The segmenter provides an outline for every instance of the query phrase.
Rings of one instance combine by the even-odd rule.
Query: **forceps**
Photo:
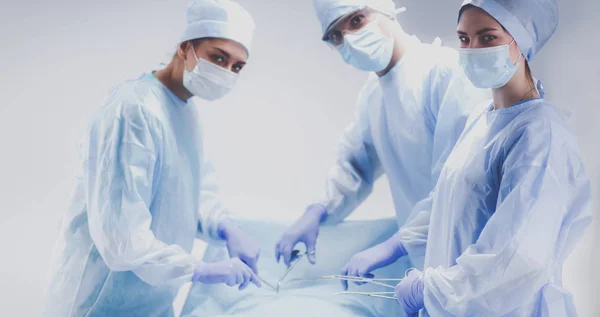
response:
[[[343,280],[368,283],[385,287],[395,289],[395,285],[391,285],[384,282],[393,282],[398,283],[403,279],[391,278],[369,278],[353,276],[337,275],[326,275],[328,276],[323,276],[311,278],[299,278],[290,280],[285,283],[308,281],[329,280]]]
[[[268,286],[272,289],[278,294],[280,289],[281,284],[285,284],[284,280],[287,276],[300,261],[299,260],[303,257],[310,254],[314,254],[314,251],[310,253],[308,252],[300,253],[300,251],[298,250],[293,250],[291,254],[291,264],[286,270],[284,274],[278,281],[276,286],[274,286],[270,283],[266,281],[261,277],[257,274],[258,279],[263,283]]]
[[[290,280],[285,283],[288,283],[306,281],[331,280],[343,280],[368,283],[392,289],[395,289],[395,285],[391,285],[385,282],[391,282],[398,283],[403,279],[395,278],[368,278],[352,276],[336,275],[329,275],[325,276],[311,278],[301,278]],[[339,295],[363,295],[373,297],[396,300],[395,292],[365,292],[347,291],[346,291],[333,294],[334,296]]]
[[[301,258],[309,254],[308,252],[300,253],[300,250],[293,250],[291,256],[291,264],[287,269],[284,274],[279,280],[275,286],[265,281],[259,276],[259,280],[271,288],[278,294],[281,286],[281,285],[299,282],[309,281],[330,280],[344,280],[356,282],[370,283],[371,284],[376,285],[395,290],[396,284],[403,280],[400,278],[369,278],[354,276],[338,275],[340,274],[322,276],[310,278],[301,278],[291,279],[287,281],[284,281],[287,276],[300,261]],[[333,294],[334,296],[339,295],[363,295],[373,297],[396,300],[395,292],[391,291],[385,292],[367,292],[346,291]],[[387,284],[392,281],[394,285]]]
[[[340,279],[344,279],[350,281],[357,281],[370,283],[386,287],[395,289],[395,286],[390,285],[382,282],[387,281],[393,281],[399,283],[403,279],[391,278],[384,278],[380,279],[374,278],[370,279],[370,278],[355,277],[343,276],[339,277]],[[395,292],[352,292],[348,291],[344,292],[340,292],[333,295],[362,295],[387,299],[396,300],[398,299],[395,296]],[[416,268],[410,268],[405,271],[405,276],[407,276],[410,271]],[[373,282],[375,281],[381,281],[379,282]]]

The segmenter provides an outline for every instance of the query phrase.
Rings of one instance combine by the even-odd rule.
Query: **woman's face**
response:
[[[485,48],[509,44],[513,41],[513,37],[491,16],[483,10],[477,7],[469,7],[463,11],[458,24],[457,30],[457,34],[461,44],[461,48]],[[517,45],[510,45],[511,58],[515,63],[520,53]]]
[[[195,49],[196,57],[203,59],[221,67],[235,73],[239,73],[245,66],[248,58],[248,54],[245,48],[240,44],[232,40],[217,38],[210,38],[205,39],[201,39]],[[185,61],[186,69],[190,70],[194,68],[197,62],[194,56],[193,47],[190,42],[185,49]]]

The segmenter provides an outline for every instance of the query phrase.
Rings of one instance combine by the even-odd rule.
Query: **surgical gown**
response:
[[[216,229],[219,222],[230,215],[219,202],[213,169],[206,159],[198,110],[193,104],[181,101],[150,73],[138,79],[124,83],[113,90],[101,108],[94,116],[81,148],[81,169],[69,209],[64,219],[56,249],[54,262],[42,316],[173,316],[172,303],[179,286],[191,280],[197,259],[190,254],[196,234],[211,241],[217,239]]]
[[[491,106],[470,119],[463,134],[449,157],[433,194],[416,207],[421,212],[400,231],[405,245],[427,243],[425,258],[424,316],[576,316],[571,295],[561,285],[561,267],[591,221],[590,196],[590,184],[585,172],[576,140],[567,123],[565,112],[541,99],[532,99],[508,108],[493,111]]]
[[[347,129],[341,141],[337,162],[330,171],[326,184],[325,195],[317,202],[325,206],[328,214],[326,222],[337,223],[350,214],[372,191],[374,182],[385,173],[389,183],[399,226],[403,225],[416,203],[427,196],[435,184],[442,166],[458,138],[471,111],[491,97],[489,91],[475,88],[466,78],[458,62],[458,52],[438,45],[422,43],[415,37],[407,37],[405,54],[387,74],[379,78],[373,75],[367,82],[359,94],[356,119]]]

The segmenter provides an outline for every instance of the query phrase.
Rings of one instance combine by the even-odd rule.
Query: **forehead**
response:
[[[364,9],[359,9],[344,15],[333,22],[330,26],[327,31],[327,33],[334,30],[344,30],[347,26],[347,22],[353,17],[361,14],[367,16],[365,17],[370,17],[377,13],[373,10],[369,8],[362,8]]]
[[[482,29],[487,28],[492,28],[502,30],[501,24],[485,11],[480,8],[476,7],[471,7],[464,10],[461,15],[458,23],[457,30],[468,33],[475,33]]]
[[[224,51],[231,56],[231,58],[243,61],[246,61],[248,58],[248,53],[244,47],[239,43],[235,41],[229,39],[217,38],[212,38],[203,40],[198,48],[203,49],[220,50]]]

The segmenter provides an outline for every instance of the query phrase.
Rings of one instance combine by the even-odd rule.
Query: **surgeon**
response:
[[[306,211],[283,235],[276,245],[276,257],[289,265],[292,251],[297,243],[304,243],[308,249],[309,259],[313,264],[316,260],[315,249],[320,224],[338,224],[358,207],[372,192],[374,182],[385,173],[389,182],[399,226],[404,224],[415,204],[426,198],[435,184],[442,166],[464,127],[468,114],[483,101],[489,99],[489,90],[475,88],[463,74],[456,51],[436,44],[426,44],[405,33],[395,16],[397,11],[393,0],[313,0],[314,6],[322,28],[323,41],[338,52],[343,60],[355,68],[372,74],[358,96],[356,120],[348,127],[340,145],[337,162],[330,171],[324,195],[308,207]],[[390,264],[407,252],[402,246],[384,243],[354,255],[340,274],[368,277],[371,271]],[[422,263],[423,259],[413,258],[414,263]],[[349,285],[343,281],[344,289]]]
[[[572,297],[562,286],[562,265],[591,222],[590,185],[573,131],[568,127],[565,111],[547,102],[540,82],[533,78],[529,65],[555,31],[558,23],[557,0],[466,0],[460,9],[457,31],[461,44],[461,63],[469,79],[478,87],[493,89],[493,98],[484,110],[470,118],[460,139],[447,160],[433,194],[415,209],[421,213],[400,230],[395,243],[404,247],[410,253],[422,250],[413,246],[426,243],[425,272],[413,271],[396,287],[396,297],[407,313],[412,314],[422,309],[423,316],[577,316]]]
[[[214,172],[206,156],[198,108],[190,101],[193,96],[201,98],[200,104],[223,97],[232,89],[249,56],[255,24],[250,14],[234,2],[227,0],[193,0],[187,10],[187,24],[176,53],[169,64],[163,69],[149,72],[114,89],[92,119],[81,149],[81,171],[69,210],[65,217],[56,249],[54,266],[42,316],[173,316],[172,302],[180,285],[189,281],[199,283],[223,283],[243,289],[251,283],[261,286],[255,271],[259,253],[258,244],[237,226],[228,210],[219,202]],[[228,248],[230,259],[214,263],[204,263],[190,254],[196,234],[210,242],[222,241]]]

